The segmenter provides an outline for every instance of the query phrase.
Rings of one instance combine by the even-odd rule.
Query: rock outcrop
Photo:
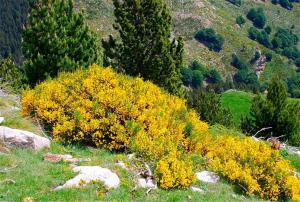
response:
[[[27,131],[9,128],[10,127],[0,126],[0,139],[2,143],[3,144],[8,148],[14,148],[12,147],[18,148],[31,149],[35,151],[45,148],[50,147],[50,140],[44,137],[39,136],[33,133]]]
[[[99,166],[78,166],[73,168],[74,173],[75,172],[79,172],[79,174],[73,178],[69,180],[63,185],[56,188],[54,189],[57,190],[66,188],[79,187],[83,187],[89,184],[90,183],[98,181],[102,182],[107,189],[116,188],[120,185],[120,180],[118,176],[107,168],[103,168]]]

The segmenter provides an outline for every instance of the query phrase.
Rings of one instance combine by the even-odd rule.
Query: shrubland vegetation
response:
[[[196,154],[209,158],[208,165],[211,169],[223,175],[233,182],[243,186],[247,194],[255,193],[264,198],[269,198],[275,200],[279,198],[289,197],[295,200],[299,198],[299,190],[300,180],[291,173],[288,163],[279,155],[278,151],[274,151],[263,142],[258,143],[251,139],[244,139],[239,137],[225,136],[214,137],[208,133],[208,125],[199,120],[196,113],[188,110],[182,100],[163,92],[152,84],[138,79],[134,79],[116,74],[110,69],[103,69],[97,66],[93,66],[86,70],[79,70],[73,73],[63,74],[57,79],[45,82],[24,93],[22,101],[23,113],[29,115],[35,115],[52,128],[54,137],[58,140],[64,141],[68,143],[77,142],[94,145],[112,150],[121,150],[128,148],[144,158],[154,160],[158,162],[155,170],[162,188],[185,187],[190,185],[194,180],[191,163],[187,155]],[[261,159],[255,158],[258,156],[264,157]],[[273,176],[281,176],[279,179]]]
[[[203,28],[205,29],[201,29],[195,36],[195,37],[198,41],[202,43],[206,46],[211,50],[218,52],[221,50],[224,44],[224,39],[221,35],[216,33],[214,29],[210,28]]]
[[[259,8],[255,9],[256,8],[251,8],[248,13],[247,16],[248,19],[252,21],[254,26],[260,29],[263,29],[266,23],[266,17],[264,11],[264,9],[263,8]]]
[[[228,8],[240,9],[237,16],[235,12],[229,12],[224,16],[231,15],[230,23],[237,23],[240,30],[229,35],[228,19],[224,18],[225,23],[223,27],[214,22],[210,28],[197,27],[194,32],[189,30],[190,36],[178,37],[178,30],[174,30],[171,41],[172,21],[171,11],[166,3],[159,0],[126,1],[113,0],[115,22],[113,34],[102,40],[102,48],[84,20],[84,14],[75,11],[71,0],[39,0],[30,4],[30,13],[27,24],[23,33],[24,67],[19,69],[9,58],[1,61],[0,80],[18,90],[29,84],[33,87],[22,92],[22,115],[32,117],[39,121],[55,140],[68,145],[92,146],[123,154],[127,152],[135,152],[140,160],[150,162],[160,188],[167,190],[184,189],[195,183],[194,171],[205,168],[216,172],[247,195],[255,195],[268,200],[300,199],[300,179],[294,175],[295,170],[286,159],[288,155],[272,149],[267,141],[258,142],[236,131],[241,130],[252,136],[262,128],[270,127],[257,135],[265,138],[276,137],[291,144],[300,146],[300,107],[298,102],[289,102],[288,95],[299,97],[300,81],[299,76],[291,62],[286,66],[288,57],[298,66],[299,60],[298,28],[274,25],[268,21],[270,12],[247,1],[228,1],[224,11]],[[209,58],[211,53],[221,58],[232,70],[224,73],[216,63],[203,63],[197,60],[190,61],[184,54],[184,42],[189,37],[202,43],[205,52],[193,51],[198,54]],[[226,90],[233,88],[256,92],[255,98],[238,96],[241,101],[234,103],[233,98],[239,92]],[[255,62],[265,60],[266,70],[259,79],[254,69]],[[219,124],[228,127],[214,132],[210,131],[209,125]],[[268,71],[281,76],[270,81]],[[254,27],[249,26],[248,22],[243,16],[246,12]],[[220,12],[218,5],[225,3],[216,1],[216,13]],[[108,69],[100,67],[102,60],[106,66],[111,65]],[[286,74],[275,72],[278,68]],[[103,56],[99,52],[103,47]],[[262,94],[267,88],[267,95]],[[280,1],[280,6],[286,5]]]

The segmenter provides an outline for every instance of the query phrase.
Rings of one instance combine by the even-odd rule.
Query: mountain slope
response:
[[[266,53],[268,49],[256,42],[248,38],[248,29],[252,26],[252,22],[248,20],[245,25],[241,28],[235,23],[236,17],[242,15],[245,19],[247,13],[250,8],[255,8],[260,7],[264,8],[267,17],[267,21],[266,25],[270,25],[273,31],[271,34],[273,36],[279,26],[289,29],[294,26],[293,32],[300,36],[300,21],[295,20],[300,18],[300,4],[296,3],[291,11],[283,8],[278,5],[273,5],[270,1],[250,0],[245,0],[242,6],[238,7],[226,1],[204,0],[166,0],[172,11],[173,17],[173,32],[176,36],[183,35],[185,40],[185,62],[188,63],[193,60],[197,60],[209,66],[215,66],[222,72],[224,76],[235,72],[235,68],[230,65],[232,53],[236,53],[249,60],[252,58],[257,48]],[[90,25],[96,31],[100,38],[104,38],[111,34],[116,34],[112,27],[113,19],[113,5],[111,0],[74,0],[78,9],[83,9]],[[224,48],[219,53],[210,51],[205,46],[194,39],[196,32],[200,29],[205,27],[212,27],[225,38]],[[267,64],[267,69],[273,68],[275,72],[280,71],[280,75],[284,75],[284,77],[289,77],[294,71],[286,67],[295,68],[293,64],[289,62],[287,58],[279,55],[273,52],[273,61]],[[270,73],[262,76],[262,80],[270,77]]]

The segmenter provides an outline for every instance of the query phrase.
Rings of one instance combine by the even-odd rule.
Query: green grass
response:
[[[234,90],[230,90],[225,92],[221,95],[221,100],[222,106],[228,108],[232,113],[234,121],[235,124],[239,125],[241,116],[245,116],[249,115],[250,111],[251,104],[254,94],[242,91]],[[292,98],[288,98],[288,102],[300,102],[300,99]]]
[[[57,143],[53,143],[51,148],[35,153],[28,150],[14,150],[8,154],[0,154],[0,170],[9,167],[16,167],[5,173],[0,173],[0,201],[22,201],[25,197],[30,197],[35,201],[163,201],[240,201],[241,195],[235,192],[236,190],[234,186],[230,185],[223,180],[214,185],[205,183],[198,182],[195,184],[208,192],[204,194],[192,192],[188,189],[165,190],[159,189],[151,192],[148,196],[145,189],[136,189],[134,181],[135,177],[132,173],[126,171],[116,166],[115,161],[118,159],[125,159],[125,154],[114,154],[104,150],[78,147],[74,146],[63,146]],[[76,175],[71,170],[68,164],[63,162],[55,164],[42,161],[42,155],[48,152],[59,153],[66,153],[71,154],[76,157],[86,157],[91,158],[91,162],[81,163],[85,165],[96,165],[108,168],[117,173],[121,180],[121,184],[119,188],[113,190],[109,190],[107,193],[97,194],[97,190],[103,190],[103,186],[99,184],[90,185],[84,188],[76,188],[54,191],[53,188],[61,184]],[[15,180],[15,184],[3,182],[8,179]],[[255,201],[254,198],[248,197],[245,201]],[[232,196],[233,192],[237,195],[237,199]]]
[[[227,108],[232,112],[234,121],[237,125],[238,124],[240,123],[240,119],[242,115],[246,116],[249,114],[251,105],[252,97],[253,95],[249,93],[241,91],[238,91],[233,90],[225,92],[224,92],[221,97],[222,106]]]
[[[300,159],[298,155],[287,155],[285,158],[291,162],[291,164],[297,171],[298,172],[300,173]]]

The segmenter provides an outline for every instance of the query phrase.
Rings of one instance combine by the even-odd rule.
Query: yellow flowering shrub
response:
[[[286,197],[296,200],[300,200],[300,179],[294,176],[293,169],[289,164],[289,162],[281,157],[278,151],[272,150],[269,145],[263,142],[257,142],[248,137],[244,138],[229,136],[221,136],[217,137],[209,136],[199,138],[195,138],[192,142],[194,152],[198,152],[208,160],[208,165],[210,169],[224,176],[230,181],[238,184],[249,194],[257,194],[264,198],[275,200]]]
[[[159,159],[167,153],[179,150],[184,150],[188,144],[186,136],[193,133],[201,133],[208,130],[208,125],[200,121],[196,113],[187,109],[184,100],[166,93],[150,82],[146,82],[139,78],[132,78],[116,73],[110,68],[101,68],[96,65],[92,65],[88,70],[78,70],[72,73],[62,73],[57,79],[46,81],[36,86],[34,89],[25,91],[22,95],[22,111],[23,115],[34,115],[41,120],[52,129],[54,139],[68,143],[77,143],[92,144],[98,147],[104,147],[110,150],[122,150],[126,149],[131,145],[133,150],[150,159]],[[189,132],[185,129],[189,127]]]
[[[159,161],[158,162],[155,171],[155,173],[158,178],[158,184],[159,184],[161,188],[167,189],[172,188],[182,188],[190,186],[195,180],[195,176],[193,172],[192,163],[190,159],[180,159],[175,153],[171,153],[163,158]]]

